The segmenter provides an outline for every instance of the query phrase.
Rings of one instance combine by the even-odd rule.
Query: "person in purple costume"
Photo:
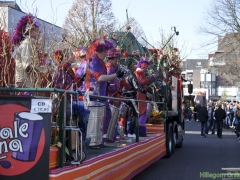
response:
[[[82,80],[83,82],[86,75],[86,71],[88,67],[89,69],[89,64],[87,60],[86,59],[87,48],[83,47],[81,49],[80,47],[79,55],[80,65],[76,71],[76,77],[80,78],[82,83]],[[81,86],[80,89],[83,89],[83,86]]]
[[[121,71],[120,70],[113,74],[108,75],[107,72],[107,68],[103,60],[106,56],[108,51],[109,50],[114,48],[114,44],[110,41],[108,40],[104,37],[105,38],[96,39],[94,40],[88,49],[87,55],[87,59],[89,58],[90,64],[89,62],[89,66],[91,73],[91,82],[95,82],[94,91],[94,93],[99,95],[102,96],[106,96],[107,94],[107,82],[111,80],[115,79],[118,77],[122,77],[125,73]],[[111,118],[111,111],[109,107],[109,105],[106,99],[99,99],[97,100],[106,104],[106,109],[105,118],[103,124],[103,138],[105,138]]]
[[[108,51],[107,57],[108,61],[106,65],[107,69],[107,73],[108,75],[117,73],[118,67],[118,59],[120,58],[120,54],[116,49],[112,49]],[[115,78],[109,81],[108,92],[108,96],[111,97],[117,97],[118,93],[120,89],[120,84],[119,79]],[[114,102],[111,100],[109,100],[110,104],[112,104],[117,107],[119,107],[119,102]]]
[[[53,82],[52,87],[61,89],[68,90],[71,88],[72,84],[74,84],[73,89],[76,89],[76,87],[80,86],[80,81],[78,77],[76,77],[74,72],[71,67],[71,63],[73,63],[74,62],[73,55],[70,51],[66,50],[60,51],[62,50],[56,50],[58,51],[54,52],[55,59],[58,65],[57,67],[57,71],[54,73],[53,78]]]

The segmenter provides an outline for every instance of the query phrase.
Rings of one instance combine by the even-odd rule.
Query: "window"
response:
[[[193,73],[188,73],[187,75],[187,79],[190,80],[194,79],[193,78]]]
[[[197,62],[196,68],[197,67],[202,67],[201,62]]]

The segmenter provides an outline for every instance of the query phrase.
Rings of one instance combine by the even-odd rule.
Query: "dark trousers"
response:
[[[217,135],[218,137],[222,137],[222,131],[223,125],[223,121],[219,120],[221,121],[217,120],[219,121],[215,121],[217,125]]]
[[[195,111],[194,115],[194,119],[196,122],[197,118],[197,113]]]
[[[207,122],[201,122],[201,136],[203,136],[203,135],[208,133],[206,133],[207,131]]]
[[[213,131],[212,132],[213,135],[215,131],[215,125],[214,120],[208,120],[207,125],[208,123],[207,128],[207,134],[209,131]]]

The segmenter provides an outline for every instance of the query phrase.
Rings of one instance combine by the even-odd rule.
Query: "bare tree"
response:
[[[131,17],[125,22],[124,21],[124,26],[123,24],[119,30],[120,31],[124,31],[129,30],[142,45],[143,46],[147,46],[146,40],[145,42],[143,39],[147,40],[145,33],[142,28],[138,21],[135,18]]]
[[[218,75],[223,76],[230,85],[232,84],[234,80],[240,78],[240,65],[239,67],[240,59],[240,0],[214,0],[212,5],[206,11],[205,22],[200,26],[199,31],[206,35],[211,35],[215,38],[205,44],[208,45],[217,44],[217,49],[212,62],[211,61],[211,66],[218,69]]]
[[[67,41],[71,44],[77,47],[83,45],[87,44],[96,38],[100,37],[113,31],[115,26],[115,17],[112,11],[112,4],[110,0],[76,0],[73,4],[71,9],[69,10],[68,15],[65,20],[65,22],[63,26],[64,30],[63,32],[66,36]]]

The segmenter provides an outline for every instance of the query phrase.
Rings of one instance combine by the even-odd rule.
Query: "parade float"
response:
[[[153,85],[159,101],[154,102],[150,100],[144,102],[148,103],[148,108],[153,110],[148,119],[148,123],[145,125],[147,129],[147,137],[139,137],[138,130],[138,121],[136,121],[136,138],[123,139],[117,142],[111,143],[106,142],[94,147],[89,147],[87,143],[83,139],[83,130],[77,126],[80,120],[78,116],[73,117],[73,110],[71,107],[71,116],[70,123],[66,121],[66,110],[68,97],[79,96],[78,92],[72,91],[67,91],[51,88],[16,88],[4,87],[0,88],[0,92],[6,92],[11,95],[1,95],[0,100],[0,112],[1,116],[0,137],[0,179],[49,179],[53,180],[78,179],[130,179],[161,158],[165,156],[170,157],[174,153],[175,147],[182,147],[184,135],[184,122],[182,116],[181,104],[182,100],[182,80],[180,76],[181,72],[180,66],[181,62],[177,54],[178,50],[174,48],[167,53],[163,54],[158,54],[158,59],[157,70],[161,75],[158,83]],[[151,53],[148,49],[142,47],[131,32],[116,32],[109,35],[118,46],[123,55],[121,59],[123,63],[127,58],[132,57],[138,60],[142,57],[150,57]],[[93,104],[92,111],[89,107],[90,113],[88,118],[101,121],[103,114],[99,109],[100,105]],[[129,101],[135,103],[136,113],[138,110],[136,106],[141,100],[130,100],[126,98],[113,98],[113,100],[122,102]],[[32,92],[33,96],[22,96],[20,92]],[[41,97],[42,92],[52,93],[50,97]],[[58,104],[53,107],[55,101],[52,97],[58,98]],[[91,99],[94,97],[112,99],[108,97],[101,97],[89,95]],[[80,104],[77,99],[76,104]]]

